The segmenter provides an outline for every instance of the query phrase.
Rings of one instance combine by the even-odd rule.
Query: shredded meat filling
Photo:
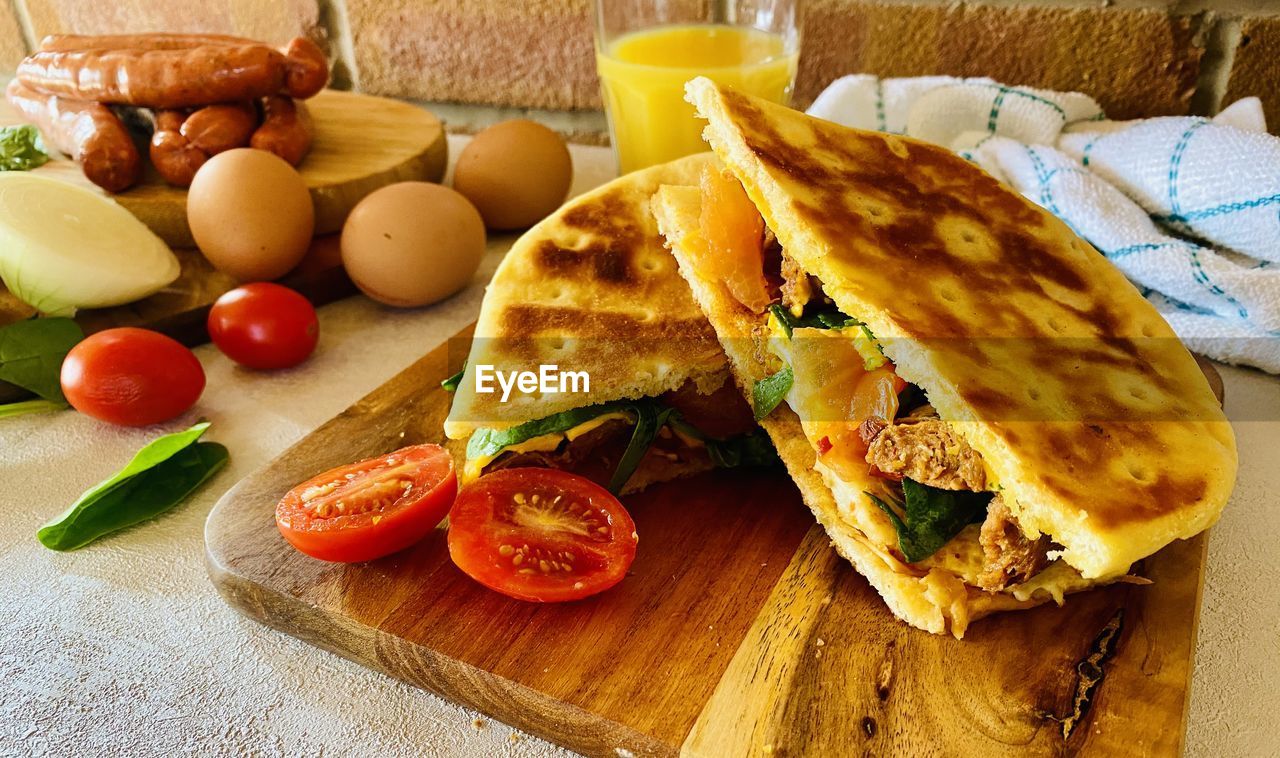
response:
[[[990,503],[987,516],[981,528],[979,538],[986,560],[985,570],[977,579],[978,586],[987,591],[1000,591],[1010,586],[1024,582],[1045,568],[1048,564],[1049,538],[1043,535],[1035,540],[1030,540],[1025,536],[1001,496],[997,494]]]
[[[781,274],[783,281],[780,288],[782,305],[793,315],[798,317],[802,314],[806,305],[816,297],[822,297],[821,286],[816,278],[808,275],[798,263],[784,252],[781,259]]]
[[[955,490],[982,491],[986,486],[985,469],[980,455],[943,422],[936,419],[923,418],[913,423],[901,423],[888,426],[875,435],[869,446],[866,461],[885,473],[909,478],[918,483],[942,489]]]

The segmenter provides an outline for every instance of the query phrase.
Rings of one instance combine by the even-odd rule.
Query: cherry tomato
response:
[[[398,552],[420,541],[446,517],[457,493],[457,481],[451,456],[439,445],[423,444],[404,448],[382,456],[335,468],[301,483],[288,492],[276,507],[276,523],[283,537],[302,553],[322,560],[340,562],[364,562]]]
[[[241,365],[255,369],[277,369],[295,366],[311,355],[317,343],[319,327],[315,309],[305,297],[293,290],[275,283],[261,282],[242,286],[221,295],[211,308],[207,322],[210,338],[223,353]]]
[[[171,420],[192,407],[201,395],[205,385],[205,375],[200,363],[191,350],[169,337],[153,331],[139,328],[114,328],[95,333],[79,343],[68,353],[61,367],[60,381],[64,395],[76,410],[103,421],[126,426],[141,426]]]
[[[621,503],[606,490],[586,478],[558,470],[539,468],[512,468],[485,475],[462,490],[451,512],[448,540],[450,554],[455,564],[480,584],[515,599],[538,602],[574,601],[607,590],[623,579],[634,559],[638,540],[633,521]]]

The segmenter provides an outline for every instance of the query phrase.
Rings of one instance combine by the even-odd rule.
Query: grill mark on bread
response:
[[[560,307],[532,304],[511,304],[502,312],[501,340],[521,340],[570,333],[576,339],[591,340],[598,339],[656,340],[719,346],[713,331],[705,319],[647,320],[640,314],[608,311],[590,311],[572,307]]]
[[[653,245],[645,230],[636,222],[635,199],[622,189],[603,193],[592,202],[567,209],[559,218],[564,227],[583,233],[583,239],[577,244],[565,246],[552,239],[544,240],[534,252],[535,265],[557,276],[580,280],[587,279],[627,288],[635,288],[642,282],[633,260],[639,250]]]
[[[616,286],[633,287],[639,284],[630,260],[631,255],[627,250],[618,248],[609,243],[592,242],[576,249],[565,248],[548,239],[542,243],[534,253],[536,265],[550,273],[562,278],[579,280],[590,279]]]

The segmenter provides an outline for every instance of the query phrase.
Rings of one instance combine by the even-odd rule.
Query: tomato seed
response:
[[[504,557],[509,557],[515,552],[514,547],[508,544],[503,544],[499,549],[499,554]]]

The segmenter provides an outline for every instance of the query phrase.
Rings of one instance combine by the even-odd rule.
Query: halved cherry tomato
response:
[[[409,547],[430,533],[446,516],[457,494],[457,480],[451,455],[438,445],[424,444],[404,448],[382,456],[332,469],[292,488],[276,506],[276,523],[282,535],[298,550],[317,559],[339,562],[362,562],[382,557]]]
[[[585,478],[559,470],[536,468],[511,468],[487,474],[461,490],[450,515],[448,543],[451,557],[458,567],[482,585],[515,599],[538,602],[575,601],[611,588],[624,578],[634,559],[638,540],[632,518],[611,493]]]
[[[266,370],[292,367],[307,359],[316,347],[319,329],[316,311],[306,297],[284,286],[268,282],[259,282],[241,286],[226,292],[214,302],[207,319],[207,328],[211,339],[222,352],[236,362],[249,368]]]
[[[722,281],[736,300],[757,314],[763,312],[770,302],[763,266],[763,219],[736,178],[724,171],[708,167],[702,171],[700,186],[702,202],[699,225],[707,250],[697,267],[710,279]]]
[[[191,350],[169,337],[151,330],[127,327],[110,329],[95,333],[72,348],[63,361],[60,374],[61,387],[68,401],[76,410],[103,421],[126,426],[142,426],[170,420],[191,408],[200,396],[205,386],[205,375],[200,363]]]

